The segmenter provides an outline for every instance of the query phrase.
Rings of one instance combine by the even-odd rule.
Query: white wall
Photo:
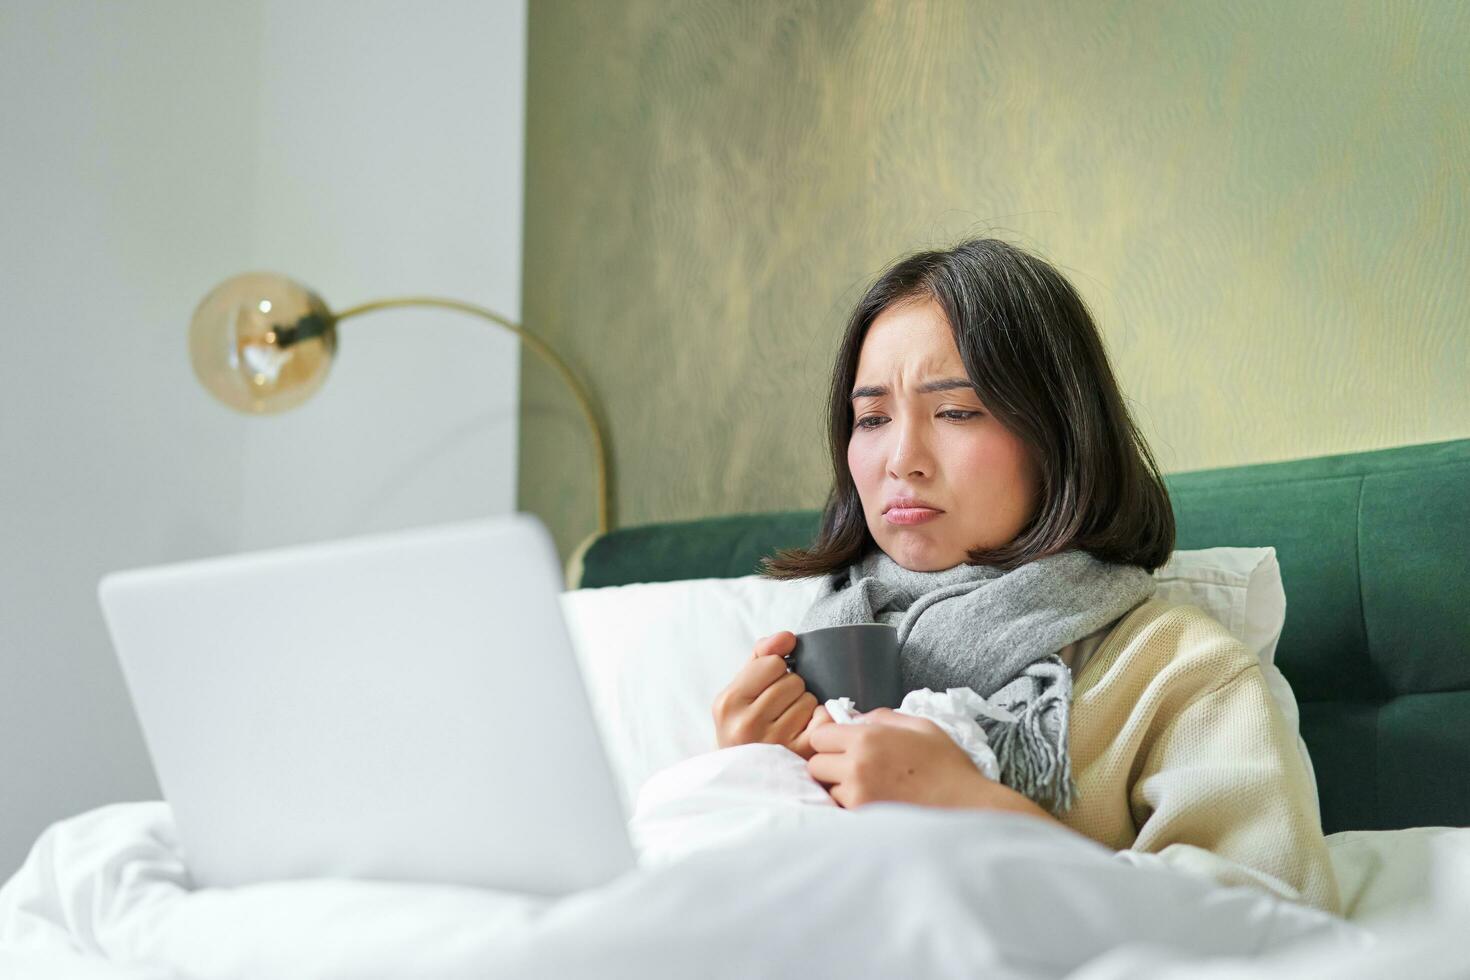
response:
[[[518,344],[496,327],[446,312],[374,314],[342,324],[340,354],[325,388],[295,413],[264,419],[242,417],[208,399],[189,371],[184,331],[195,303],[221,278],[254,268],[285,271],[316,289],[335,308],[399,293],[444,294],[519,316],[526,0],[407,5],[381,2],[70,2],[8,4],[0,13],[0,286],[0,866],[3,881],[46,823],[106,802],[154,797],[158,792],[96,604],[96,581],[109,570],[514,510]]]

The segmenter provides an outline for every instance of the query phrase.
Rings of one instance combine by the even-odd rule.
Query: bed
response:
[[[815,807],[757,848],[737,843],[626,876],[607,887],[555,902],[493,892],[380,882],[287,882],[212,893],[192,890],[163,802],[119,804],[60,822],[43,834],[25,868],[0,891],[0,975],[73,977],[626,976],[630,977],[875,975],[1109,978],[1195,976],[1470,976],[1459,928],[1470,912],[1470,748],[1470,439],[1372,452],[1175,475],[1169,479],[1182,549],[1272,546],[1289,605],[1274,657],[1295,691],[1348,921],[1120,857],[1019,816],[936,812],[879,803],[862,819],[832,819]],[[818,514],[798,512],[736,515],[623,529],[592,539],[574,556],[572,584],[579,596],[615,598],[620,590],[699,580],[748,580],[762,554],[810,540]]]
[[[1470,824],[1470,439],[1378,451],[1179,474],[1167,478],[1177,519],[1177,549],[1259,545],[1275,547],[1290,609],[1275,656],[1301,704],[1301,729],[1316,767],[1325,833]],[[818,511],[796,511],[729,516],[620,529],[588,541],[574,563],[572,585],[580,588],[752,574],[761,555],[809,542],[817,529]]]

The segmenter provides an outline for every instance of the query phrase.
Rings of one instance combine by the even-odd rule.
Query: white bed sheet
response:
[[[1111,852],[1066,830],[1023,816],[880,804],[849,812],[835,806],[784,747],[752,745],[710,753],[661,772],[640,795],[631,828],[643,863],[640,869],[604,887],[558,901],[463,887],[339,880],[279,882],[226,890],[193,890],[166,803],[114,804],[51,826],[0,895],[0,977],[238,978],[459,977],[813,977],[857,974],[917,977],[1122,977],[1205,967],[1251,971],[1271,969],[1272,957],[1309,955],[1311,964],[1338,962],[1344,977],[1367,957],[1399,955],[1374,933],[1252,889],[1226,887],[1165,865]],[[1424,829],[1394,834],[1337,835],[1331,843],[1351,909],[1372,920],[1406,905],[1429,911],[1451,900],[1423,883],[1470,879],[1470,831]],[[1446,878],[1426,872],[1458,867],[1465,873]]]
[[[74,976],[75,956],[90,955],[125,966],[116,976],[323,978],[356,977],[803,977],[856,973],[924,977],[1063,977],[1124,942],[1161,946],[1192,956],[1257,955],[1309,937],[1350,944],[1362,938],[1335,919],[1244,889],[1224,889],[1189,875],[1128,865],[1080,836],[1025,817],[879,804],[840,818],[773,832],[630,874],[607,886],[555,902],[474,889],[359,881],[280,882],[227,890],[190,891],[165,804],[149,803],[106,807],[50,827],[19,874],[0,891],[0,946],[18,976]]]

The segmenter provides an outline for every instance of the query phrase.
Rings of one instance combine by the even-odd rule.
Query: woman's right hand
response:
[[[730,684],[717,695],[712,708],[718,745],[722,748],[757,742],[783,745],[803,758],[810,758],[813,753],[808,737],[813,721],[825,715],[799,675],[789,671],[783,658],[795,648],[795,633],[782,631],[757,641],[750,660],[741,667]]]

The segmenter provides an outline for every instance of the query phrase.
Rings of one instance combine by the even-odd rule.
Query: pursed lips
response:
[[[939,516],[944,512],[935,508],[924,506],[912,506],[902,507],[890,507],[883,515],[891,524],[906,525],[920,524]]]

